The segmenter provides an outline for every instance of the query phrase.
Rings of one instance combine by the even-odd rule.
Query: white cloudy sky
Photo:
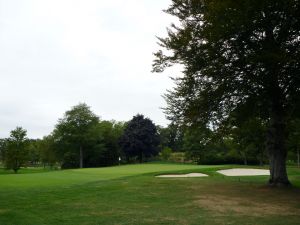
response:
[[[161,74],[150,73],[153,57],[152,53],[158,49],[155,36],[165,36],[166,28],[174,19],[161,11],[170,5],[170,0],[4,0],[0,0],[0,137],[8,137],[9,131],[20,125],[28,130],[28,135],[33,138],[41,137],[51,132],[58,119],[62,117],[64,112],[80,102],[86,102],[96,114],[107,120],[113,119],[121,121],[129,120],[134,114],[143,113],[157,124],[164,125],[168,123],[161,109],[166,104],[161,96],[173,83],[168,77],[177,73],[174,69]]]

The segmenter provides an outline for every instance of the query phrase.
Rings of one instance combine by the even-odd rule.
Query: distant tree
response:
[[[258,111],[268,123],[268,128],[266,145],[270,158],[270,175],[269,184],[274,186],[289,185],[286,167],[287,152],[286,147],[286,127],[295,112],[295,106],[300,104],[300,81],[299,77],[300,69],[300,19],[299,15],[300,5],[299,0],[251,0],[247,1],[237,0],[172,0],[171,6],[165,11],[178,19],[178,25],[172,24],[166,38],[159,38],[162,49],[157,52],[153,67],[154,72],[162,72],[165,68],[179,63],[184,66],[183,72],[184,76],[176,79],[176,88],[166,94],[167,104],[166,113],[171,120],[187,124],[203,123],[218,126],[235,110],[248,104],[249,113],[255,115]]]
[[[186,127],[184,132],[183,141],[183,147],[184,151],[186,151],[188,156],[193,159],[197,161],[198,163],[203,162],[207,162],[206,158],[210,155],[210,152],[214,149],[212,148],[211,147],[212,135],[212,131],[209,129],[203,126],[198,126],[196,127]]]
[[[168,147],[172,149],[174,151],[182,151],[183,137],[183,129],[179,126],[173,123],[172,123],[165,127],[157,126],[157,128],[160,138],[160,146],[161,150],[165,148],[163,147]]]
[[[57,124],[53,133],[54,138],[56,143],[58,147],[58,154],[63,162],[63,167],[78,167],[83,168],[84,166],[85,154],[91,146],[95,144],[98,138],[97,127],[99,122],[99,118],[90,110],[90,107],[83,103],[75,106],[70,110],[66,112],[63,118],[59,120]]]
[[[260,165],[263,165],[264,161],[265,153],[265,144],[266,128],[265,124],[261,119],[257,118],[251,118],[244,121],[240,124],[235,124],[238,126],[234,126],[231,131],[231,136],[237,145],[238,151],[241,155],[244,161],[244,164],[247,165],[249,158],[256,159],[258,160]]]
[[[296,159],[298,167],[300,167],[300,119],[295,119],[291,121],[289,125],[289,137],[288,139],[289,149],[296,154],[297,160]]]
[[[55,141],[53,135],[49,135],[44,137],[42,138],[44,139],[40,140],[38,148],[39,148],[39,152],[40,160],[42,163],[45,168],[45,166],[49,166],[52,168],[58,160],[57,154],[56,151]]]
[[[168,147],[164,147],[161,152],[160,155],[162,159],[166,161],[169,160],[172,153],[172,149]]]
[[[28,151],[29,151],[28,156],[29,163],[33,166],[35,166],[39,164],[40,162],[40,154],[39,150],[40,150],[39,146],[41,141],[40,139],[31,139],[27,141],[29,142]]]
[[[215,164],[236,163],[240,163],[237,157],[231,155],[236,150],[232,145],[230,137],[227,135],[221,135],[217,132],[210,129],[205,126],[186,126],[184,130],[183,144],[183,148],[186,153],[186,156],[199,164]]]
[[[134,157],[138,158],[139,162],[143,162],[144,158],[147,158],[158,154],[159,138],[158,132],[156,127],[150,119],[146,118],[142,115],[138,115],[134,116],[132,120],[128,122],[123,134],[120,139],[120,145],[127,158]]]
[[[27,137],[27,131],[21,127],[17,127],[16,129],[11,131],[10,136],[7,140],[7,145],[5,153],[5,158],[4,162],[7,169],[12,169],[16,173],[17,173],[19,169],[27,163],[29,154],[28,144],[29,144]]]
[[[0,139],[0,162],[2,162],[3,164],[5,153],[7,143],[6,139],[2,138],[4,139]]]
[[[93,167],[98,166],[106,166],[115,165],[119,163],[119,158],[121,155],[121,150],[118,142],[122,134],[123,134],[124,124],[113,121],[100,121],[97,127],[97,131],[98,136],[95,144],[89,151],[88,158],[88,165]]]

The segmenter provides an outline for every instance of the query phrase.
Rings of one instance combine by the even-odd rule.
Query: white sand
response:
[[[217,172],[227,176],[253,176],[266,175],[270,175],[270,174],[269,170],[261,169],[252,169],[238,168],[234,168],[236,169],[231,169],[221,170],[217,171]]]
[[[181,178],[196,177],[207,177],[208,175],[200,173],[191,173],[187,174],[176,174],[160,175],[155,177],[166,178]]]

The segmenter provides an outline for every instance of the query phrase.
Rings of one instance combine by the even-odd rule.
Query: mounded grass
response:
[[[143,164],[91,169],[83,169],[46,172],[37,169],[30,173],[31,169],[20,171],[20,174],[0,174],[0,224],[18,224],[22,225],[43,224],[160,224],[279,224],[300,224],[300,170],[296,168],[289,168],[289,176],[294,185],[294,188],[274,189],[265,186],[268,177],[264,176],[252,177],[225,177],[215,172],[217,169],[231,168],[235,166],[203,166],[183,164]],[[155,174],[198,172],[207,173],[211,177],[197,178],[156,178]]]

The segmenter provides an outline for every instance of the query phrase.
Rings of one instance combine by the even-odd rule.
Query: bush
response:
[[[169,160],[172,153],[172,149],[168,147],[166,147],[161,151],[160,156],[162,160],[167,160],[165,161]]]
[[[175,153],[171,153],[171,155],[169,159],[170,161],[175,162],[184,162],[186,161],[186,157],[184,152],[173,152]]]

